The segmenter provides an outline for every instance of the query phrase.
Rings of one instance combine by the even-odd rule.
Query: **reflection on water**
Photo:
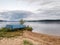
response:
[[[53,35],[60,36],[60,23],[48,23],[36,22],[26,22],[25,24],[33,27],[33,32],[35,32],[40,33]],[[0,22],[0,27],[3,27],[7,25],[8,24],[19,24],[19,22]]]

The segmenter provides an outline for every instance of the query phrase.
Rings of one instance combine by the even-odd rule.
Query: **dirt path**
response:
[[[26,38],[28,38],[34,40],[36,42],[38,42],[38,45],[60,45],[60,38],[55,37],[46,35],[35,33],[30,32],[26,31],[25,31],[23,36]]]

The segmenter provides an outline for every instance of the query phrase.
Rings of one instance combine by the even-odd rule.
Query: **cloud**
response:
[[[43,5],[48,4],[54,1],[50,0],[16,0],[19,1],[24,1],[30,3],[30,4],[35,3],[42,4]]]
[[[17,1],[17,4],[18,6],[17,7],[18,7],[17,9],[19,9],[19,10],[21,9],[21,10],[25,10],[26,11],[28,10],[28,11],[34,12],[35,14],[30,14],[29,12],[27,12],[27,14],[26,14],[26,12],[24,14],[22,14],[22,12],[21,13],[17,13],[17,12],[14,13],[13,11],[12,13],[9,12],[9,13],[6,14],[6,12],[4,14],[2,13],[2,15],[6,15],[1,17],[2,17],[7,19],[9,17],[9,20],[12,20],[12,19],[14,20],[14,19],[18,19],[21,18],[21,17],[25,19],[60,19],[60,0],[16,0]],[[23,17],[22,15],[24,15]],[[13,16],[14,18],[12,18]],[[38,17],[38,18],[35,17]],[[15,16],[14,15],[15,15]],[[20,15],[20,16],[19,16]],[[27,15],[27,16],[26,16]],[[6,16],[6,17],[5,16]]]
[[[5,12],[1,12],[0,15],[0,21],[2,17],[3,20],[8,20],[13,21],[16,20],[14,21],[19,20],[21,20],[19,19],[25,18],[31,15],[32,14],[34,13],[27,11],[9,11]]]

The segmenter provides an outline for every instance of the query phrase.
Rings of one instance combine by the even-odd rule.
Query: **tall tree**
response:
[[[22,19],[20,20],[20,24],[22,24],[23,25],[25,21]]]

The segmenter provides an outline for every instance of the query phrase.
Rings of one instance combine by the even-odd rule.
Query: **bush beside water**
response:
[[[34,28],[28,26],[24,29],[28,31],[32,31],[33,29]]]

